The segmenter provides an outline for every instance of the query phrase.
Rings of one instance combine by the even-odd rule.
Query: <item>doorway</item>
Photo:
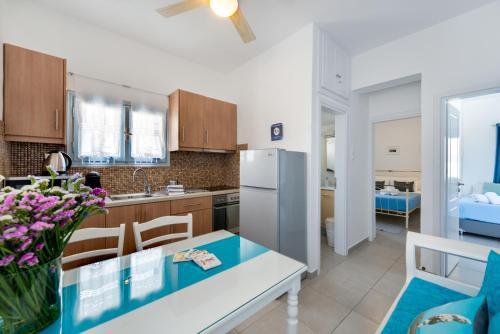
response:
[[[310,203],[312,222],[309,233],[308,247],[315,270],[321,270],[321,265],[326,256],[335,254],[347,255],[348,248],[347,213],[348,161],[348,129],[349,115],[347,107],[328,97],[318,94],[313,114],[313,126],[311,166],[311,181],[310,185],[311,197]],[[333,235],[333,247],[328,246],[325,234],[327,230],[321,228],[325,225],[321,217],[322,201],[322,187],[334,196],[323,197],[323,204],[330,206],[331,210],[328,216],[334,218]],[[330,163],[328,163],[327,153],[330,159]]]
[[[500,203],[500,175],[498,175],[500,167],[500,137],[500,89],[492,89],[444,98],[443,103],[443,109],[446,120],[444,160],[445,176],[442,188],[444,195],[444,228],[443,235],[450,239],[463,240],[496,248],[500,247],[500,206],[493,203]],[[444,263],[444,271],[446,275],[471,284],[480,284],[486,265],[476,262],[446,255]]]
[[[421,117],[409,117],[376,122],[372,124],[373,144],[373,167],[375,199],[374,209],[375,215],[376,231],[397,236],[404,236],[407,230],[420,232],[421,186]]]

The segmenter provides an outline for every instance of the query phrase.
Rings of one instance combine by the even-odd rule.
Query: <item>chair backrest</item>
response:
[[[142,251],[145,247],[161,242],[174,239],[185,238],[192,238],[192,213],[184,216],[168,216],[160,217],[150,221],[143,223],[134,222],[133,226],[136,248],[138,251]],[[143,240],[141,234],[143,232],[162,227],[172,225],[177,225],[180,224],[187,224],[187,232],[179,233],[166,234],[147,240]]]
[[[108,255],[122,256],[124,246],[125,224],[121,224],[119,227],[113,228],[90,228],[80,229],[74,232],[68,244],[83,241],[100,238],[117,237],[118,239],[118,246],[115,248],[106,248],[89,251],[76,254],[61,258],[63,264],[72,262],[78,260]]]

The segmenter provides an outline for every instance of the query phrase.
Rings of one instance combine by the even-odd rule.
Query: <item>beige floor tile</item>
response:
[[[359,284],[349,279],[349,275],[340,270],[335,270],[335,269],[326,275],[312,282],[309,286],[319,293],[332,298],[346,307],[352,308],[361,301],[364,296],[369,290],[365,283]]]
[[[299,295],[299,320],[315,332],[320,334],[332,332],[350,312],[350,308],[342,305],[331,298],[325,296],[311,288],[304,288]],[[286,314],[286,306],[285,304],[281,306]]]
[[[236,327],[237,332],[241,332],[255,322],[261,318],[265,315],[273,310],[282,304],[282,299],[278,299],[269,304],[252,316],[246,320]]]
[[[356,307],[354,310],[363,316],[379,324],[384,318],[387,312],[392,304],[394,299],[378,292],[373,290],[371,290]]]
[[[334,334],[370,334],[374,333],[377,329],[378,325],[374,322],[353,311],[349,315],[333,333]]]
[[[398,295],[401,289],[405,284],[406,278],[404,275],[396,273],[389,271],[377,282],[373,289],[374,290],[383,294],[389,297],[396,298]]]
[[[238,333],[247,334],[285,334],[287,331],[287,321],[286,323],[287,316],[286,309],[286,305],[282,305],[269,312],[246,328],[246,329]],[[300,334],[316,334],[313,330],[308,327],[302,322],[299,319],[298,332]]]

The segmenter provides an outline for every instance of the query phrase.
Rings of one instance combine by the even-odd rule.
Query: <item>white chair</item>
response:
[[[125,224],[121,224],[119,227],[113,228],[90,228],[80,229],[74,232],[68,244],[94,239],[113,237],[118,237],[118,246],[115,248],[106,248],[89,251],[71,255],[62,258],[62,263],[65,264],[79,260],[102,256],[111,255],[122,256],[124,246]]]
[[[143,223],[134,222],[133,227],[136,246],[137,251],[142,251],[145,247],[161,242],[174,239],[185,238],[192,238],[192,213],[184,216],[170,216],[160,217],[150,221]],[[154,229],[166,226],[175,225],[180,224],[187,224],[187,232],[167,234],[160,236],[147,240],[142,239],[141,233]]]

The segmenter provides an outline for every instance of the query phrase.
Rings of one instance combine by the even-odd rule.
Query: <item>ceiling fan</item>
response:
[[[183,0],[181,2],[160,8],[156,11],[161,15],[165,17],[169,17],[177,15],[187,11],[189,11],[205,5],[209,5],[212,11],[218,16],[230,19],[235,27],[244,43],[248,43],[254,41],[256,38],[250,26],[244,16],[238,3],[238,0]]]

